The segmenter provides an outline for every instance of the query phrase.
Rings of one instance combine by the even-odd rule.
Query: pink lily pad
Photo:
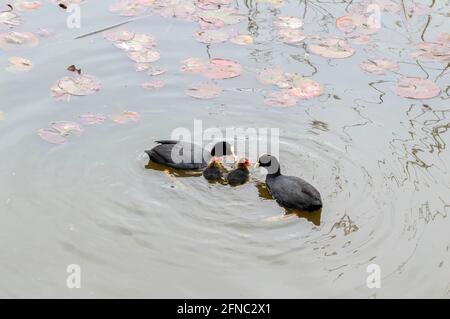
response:
[[[3,11],[5,12],[0,12],[0,25],[2,25],[2,24],[9,27],[14,27],[20,25],[22,22],[19,15],[11,11]]]
[[[386,71],[393,71],[398,70],[399,66],[396,62],[391,61],[387,59],[373,59],[362,62],[360,65],[361,68],[367,72],[379,75],[382,75],[386,73]]]
[[[55,144],[62,144],[66,142],[66,138],[65,137],[61,135],[61,133],[53,129],[49,128],[43,128],[38,131],[38,135],[44,140],[50,143]]]
[[[41,4],[39,1],[31,1],[17,0],[14,5],[14,8],[18,10],[19,11],[30,11],[35,10],[40,8]]]
[[[198,41],[203,43],[210,44],[219,43],[227,41],[229,37],[228,33],[224,30],[218,30],[211,29],[207,30],[201,30],[197,32],[194,34],[194,38]]]
[[[80,134],[84,131],[83,130],[82,128],[78,123],[66,121],[57,121],[59,122],[54,122],[51,124],[51,128],[58,132],[62,135],[67,135],[71,133]]]
[[[0,49],[7,50],[11,50],[22,47],[29,48],[37,46],[40,40],[32,33],[28,32],[18,32],[12,31],[10,32],[0,33]]]
[[[276,85],[281,88],[288,88],[291,86],[283,70],[278,68],[267,68],[259,72],[257,76],[257,80],[261,83],[265,85]]]
[[[56,82],[51,89],[54,97],[63,97],[67,95],[82,96],[90,95],[95,93],[99,91],[101,87],[99,80],[94,77],[90,75],[77,75],[73,77],[64,77]]]
[[[222,90],[220,87],[215,84],[210,82],[205,82],[207,83],[200,83],[191,85],[186,91],[186,94],[192,97],[200,99],[210,99],[218,97],[221,94]]]
[[[241,65],[237,62],[230,60],[218,58],[213,58],[207,65],[202,75],[208,78],[213,79],[224,79],[236,77],[240,75],[242,70]]]
[[[293,95],[298,98],[303,99],[309,99],[317,97],[323,95],[323,89],[320,84],[313,80],[301,77],[296,77],[293,81],[293,87],[288,91]]]
[[[441,91],[438,85],[431,81],[426,79],[420,78],[409,77],[405,77],[400,79],[395,90],[396,94],[402,97],[413,99],[429,99],[435,97],[439,95]]]
[[[7,60],[10,62],[10,67],[9,65],[6,69],[7,71],[13,73],[19,73],[26,72],[32,69],[33,65],[32,61],[29,60],[24,58],[18,57],[11,57]]]
[[[90,113],[82,115],[81,114],[80,119],[81,123],[85,125],[90,125],[101,124],[105,122],[106,118],[107,117],[102,114],[95,114]]]
[[[142,51],[133,51],[128,53],[128,57],[134,61],[138,63],[149,63],[154,62],[160,59],[160,54],[158,51],[152,50],[146,50]]]
[[[142,87],[147,90],[153,90],[161,88],[165,86],[165,82],[161,80],[155,80],[151,81],[148,81],[142,84]]]
[[[240,45],[248,45],[253,43],[253,41],[254,41],[252,36],[243,34],[239,34],[237,35],[236,35],[230,39],[230,42]]]
[[[308,47],[311,52],[315,54],[320,55],[327,58],[337,58],[335,59],[347,58],[351,56],[355,53],[355,49],[351,48],[345,40],[334,38],[327,38],[321,40],[316,44],[310,44]]]
[[[110,117],[112,121],[113,121],[119,124],[127,124],[131,122],[137,122],[139,119],[139,114],[136,112],[130,111],[126,111],[121,114],[117,115],[114,115]]]
[[[280,29],[278,32],[278,38],[281,42],[288,43],[295,43],[303,41],[306,37],[302,31],[297,29],[285,28],[284,29]]]
[[[302,19],[300,18],[295,17],[291,16],[278,16],[276,20],[274,21],[274,25],[279,28],[287,28],[296,29],[301,28],[304,24]]]
[[[280,90],[282,91],[273,92],[268,95],[265,99],[264,101],[267,105],[277,107],[288,107],[296,105],[298,101],[298,98],[292,94],[289,90]]]

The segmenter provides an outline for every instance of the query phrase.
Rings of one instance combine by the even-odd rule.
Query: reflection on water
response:
[[[433,61],[418,61],[411,55],[416,43],[433,43],[440,33],[448,30],[448,2],[438,1],[393,1],[400,10],[382,9],[382,30],[366,37],[347,36],[356,53],[347,59],[329,59],[311,52],[309,45],[322,37],[346,37],[336,26],[336,18],[355,11],[363,1],[283,1],[235,1],[243,21],[225,28],[231,32],[252,35],[254,44],[240,45],[229,42],[208,45],[196,41],[192,36],[198,29],[198,24],[183,18],[184,10],[174,10],[175,18],[150,10],[131,20],[108,11],[112,1],[87,1],[82,4],[82,29],[66,29],[66,13],[45,0],[39,9],[19,13],[23,23],[13,27],[0,23],[1,32],[13,30],[45,34],[36,47],[5,51],[0,40],[0,136],[0,205],[2,242],[5,248],[0,253],[0,297],[312,297],[449,297],[449,215],[450,209],[449,194],[449,66],[444,54]],[[176,127],[192,128],[194,119],[203,120],[203,127],[237,127],[280,128],[280,160],[283,172],[309,181],[321,191],[324,206],[321,212],[306,213],[287,211],[273,200],[264,184],[264,177],[253,171],[251,181],[239,187],[207,183],[199,172],[178,171],[149,162],[144,152],[157,139],[168,138]],[[323,85],[323,96],[301,100],[292,107],[271,107],[263,99],[280,88],[259,83],[255,76],[266,67],[280,67],[285,72],[296,73]],[[224,90],[218,98],[208,100],[194,99],[185,94],[186,87],[206,80],[202,76],[180,72],[181,61],[192,57],[232,59],[243,65],[240,77],[212,81]],[[162,58],[152,64],[168,72],[155,77],[136,71],[136,64],[97,31],[113,27],[153,35]],[[50,86],[67,74],[67,66],[74,65],[102,81],[101,91],[88,96],[75,96],[67,103],[50,97]],[[102,124],[85,125],[82,135],[69,135],[63,145],[52,145],[38,138],[37,131],[56,121],[80,121],[81,114],[103,114],[106,119]],[[426,100],[402,98],[395,93],[396,82],[402,76],[427,78],[442,89],[438,96]],[[305,41],[288,44],[279,41],[274,21],[285,14],[304,18]],[[359,68],[363,60],[385,58],[399,63],[398,70],[373,75]],[[82,268],[82,289],[66,289],[66,266],[76,263]],[[377,263],[382,269],[382,288],[376,291],[366,288],[367,265]],[[10,57],[31,59],[34,68],[24,73],[7,72]],[[110,119],[125,112],[138,112],[139,120],[119,124]],[[145,91],[141,84],[157,78],[167,84],[158,90]]]

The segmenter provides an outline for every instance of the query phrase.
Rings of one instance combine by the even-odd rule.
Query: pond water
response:
[[[109,10],[116,1],[85,0],[80,7],[81,28],[69,28],[66,21],[71,15],[52,1],[41,0],[39,8],[10,1],[21,22],[12,24],[5,14],[1,20],[0,58],[0,212],[2,220],[0,228],[0,297],[270,297],[277,298],[330,297],[384,298],[403,297],[450,297],[450,269],[449,200],[450,126],[448,55],[426,52],[428,59],[415,55],[419,43],[437,43],[448,49],[449,1],[209,1],[157,1],[142,1],[133,17]],[[263,175],[256,171],[251,182],[239,187],[209,184],[199,176],[184,177],[174,172],[146,167],[148,160],[143,151],[155,145],[156,139],[168,139],[176,128],[194,129],[194,120],[202,121],[203,128],[279,128],[279,158],[283,173],[305,178],[320,190],[325,205],[321,213],[282,216],[286,211],[270,198],[262,185]],[[146,34],[156,39],[160,59],[151,64],[167,72],[153,76],[135,70],[137,65],[99,31],[124,22],[128,23],[110,30]],[[189,86],[206,80],[201,74],[181,71],[183,60],[221,58],[238,62],[243,67],[238,77],[211,80],[224,91],[213,99],[196,99],[184,93]],[[294,105],[272,106],[264,99],[281,88],[257,80],[259,71],[272,67],[316,81],[324,92],[319,96],[294,100]],[[65,69],[72,64],[99,80],[101,87],[90,95],[56,99],[50,90],[60,78],[77,76]],[[105,115],[103,124],[84,125],[82,134],[57,135],[58,144],[49,143],[37,134],[57,120],[81,123],[80,116],[91,113]],[[207,23],[231,34],[244,33],[245,46],[228,41],[206,45],[192,37],[200,28],[196,16],[207,11],[214,11]],[[372,2],[380,8],[380,29],[354,22],[338,28],[335,20],[365,8]],[[322,55],[316,53],[313,44],[330,37],[343,39],[356,52],[344,58],[329,58],[329,48],[321,43]],[[384,58],[397,64],[393,69],[373,73],[362,70],[360,63]],[[81,289],[69,289],[66,284],[68,264],[81,266]],[[381,288],[370,289],[366,283],[370,264],[377,264],[381,271]],[[303,27],[288,25],[283,43],[277,22],[284,15],[303,19]],[[400,78],[413,77],[429,80],[403,94],[396,87]],[[27,58],[34,66],[26,72],[11,72],[9,57]],[[11,45],[3,36],[12,31],[34,33],[21,45]],[[164,80],[165,86],[146,91],[141,84],[156,80]],[[231,15],[215,10],[214,3],[238,10]],[[348,49],[340,47],[333,53],[346,56]],[[291,40],[300,29],[306,38]],[[81,89],[72,83],[65,84],[74,91]],[[117,116],[128,111],[129,118]],[[2,0],[4,12],[10,10]]]

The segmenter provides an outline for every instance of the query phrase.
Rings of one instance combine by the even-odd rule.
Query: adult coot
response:
[[[204,178],[211,182],[214,182],[221,181],[223,177],[223,172],[225,169],[223,166],[219,157],[213,156],[210,161],[207,167],[203,172],[203,174]]]
[[[148,155],[151,161],[177,169],[192,170],[204,169],[209,164],[207,164],[212,155],[217,157],[233,155],[232,148],[230,144],[224,141],[216,143],[209,154],[203,147],[196,144],[181,141],[169,140],[161,140],[155,142],[160,144],[149,150],[145,151]]]
[[[303,179],[292,176],[285,176],[281,174],[279,162],[276,157],[269,155],[264,155],[259,158],[257,165],[264,167],[268,170],[265,183],[270,193],[279,204],[287,208],[296,209],[304,211],[314,211],[322,208],[322,202],[320,194],[317,189]]]
[[[251,165],[250,161],[246,158],[242,158],[239,162],[238,161],[237,168],[229,173],[227,177],[228,184],[232,186],[236,186],[244,184],[249,180],[249,176],[250,174],[248,169]]]

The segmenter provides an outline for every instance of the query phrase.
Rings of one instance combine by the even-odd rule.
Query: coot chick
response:
[[[214,156],[210,161],[210,162],[207,167],[203,172],[203,174],[204,178],[211,182],[216,182],[222,180],[224,168],[219,157]]]
[[[249,177],[250,173],[248,169],[251,165],[250,161],[246,158],[242,158],[239,162],[238,161],[237,168],[229,173],[227,177],[228,184],[232,186],[238,186],[246,183],[249,179]]]
[[[209,154],[203,147],[196,144],[181,141],[169,140],[161,140],[155,142],[160,144],[145,152],[149,157],[151,161],[177,169],[190,170],[196,170],[203,169],[208,166],[208,161],[211,156],[218,156],[216,157],[234,155],[230,144],[224,141],[216,143]]]
[[[317,189],[303,179],[292,176],[281,175],[279,162],[276,157],[269,155],[264,155],[259,158],[257,165],[264,167],[268,170],[265,183],[268,189],[273,198],[281,205],[287,208],[305,211],[315,211],[322,208],[322,203],[321,196]]]

